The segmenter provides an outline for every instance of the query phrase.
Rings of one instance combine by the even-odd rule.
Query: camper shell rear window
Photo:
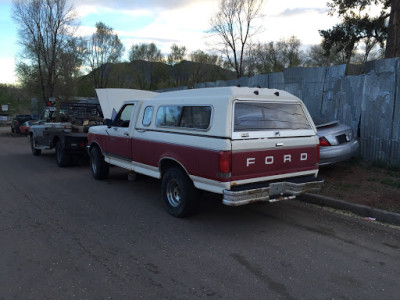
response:
[[[262,131],[277,130],[306,130],[311,129],[311,126],[300,103],[287,103],[265,102],[256,102],[244,101],[242,102],[236,102],[234,112],[234,131],[237,132]]]

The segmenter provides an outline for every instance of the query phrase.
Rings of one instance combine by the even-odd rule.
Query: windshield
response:
[[[311,127],[300,104],[294,103],[277,103],[243,102],[237,102],[235,105],[234,128],[234,132],[247,131],[281,130],[289,129],[293,130],[304,129],[311,129]]]

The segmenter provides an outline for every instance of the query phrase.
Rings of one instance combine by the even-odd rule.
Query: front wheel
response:
[[[109,164],[105,161],[100,149],[97,147],[93,147],[90,151],[90,162],[91,166],[92,174],[94,178],[99,180],[106,179],[109,175]]]
[[[41,150],[36,148],[35,147],[35,143],[33,134],[31,134],[30,137],[31,151],[34,156],[40,156],[41,154]]]
[[[56,161],[58,166],[61,167],[65,167],[69,165],[71,160],[71,157],[67,150],[63,148],[63,146],[61,140],[57,140],[56,147]]]
[[[162,182],[162,196],[163,200],[167,207],[168,212],[172,215],[176,217],[184,217],[193,212],[197,207],[198,202],[199,198],[199,191],[194,187],[193,183],[190,179],[181,169],[177,168],[171,168],[166,171],[163,177]]]

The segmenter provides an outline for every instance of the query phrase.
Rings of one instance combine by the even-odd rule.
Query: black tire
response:
[[[40,156],[41,154],[41,149],[36,149],[35,147],[34,136],[32,135],[30,135],[30,141],[31,147],[31,151],[34,156]]]
[[[93,177],[96,179],[100,180],[105,179],[109,176],[109,164],[105,161],[100,149],[97,147],[93,147],[90,151],[90,163]]]
[[[163,200],[167,207],[168,212],[173,216],[181,218],[186,216],[192,213],[196,210],[199,200],[199,191],[194,187],[193,183],[187,175],[179,168],[175,167],[168,169],[165,173],[162,179],[162,196]]]
[[[56,154],[56,161],[58,166],[61,167],[65,167],[69,165],[70,165],[71,160],[71,156],[65,148],[64,150],[61,140],[57,140],[56,147],[55,146]]]

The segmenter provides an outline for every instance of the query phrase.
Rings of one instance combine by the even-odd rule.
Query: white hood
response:
[[[96,93],[97,93],[101,108],[102,108],[103,115],[105,119],[111,119],[113,111],[114,109],[117,113],[125,101],[134,100],[142,100],[149,99],[153,97],[159,93],[155,92],[141,90],[131,89],[125,89],[110,88],[106,89],[96,89]]]

